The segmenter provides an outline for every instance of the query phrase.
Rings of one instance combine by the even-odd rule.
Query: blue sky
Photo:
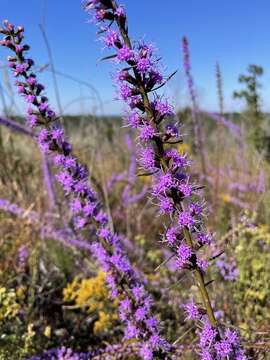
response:
[[[244,72],[249,62],[264,66],[265,72],[262,80],[263,108],[270,111],[270,57],[269,24],[270,0],[203,0],[166,0],[122,0],[128,12],[130,35],[135,38],[144,38],[155,43],[169,72],[179,69],[178,74],[165,90],[172,97],[177,108],[187,104],[188,100],[185,80],[182,69],[182,54],[180,44],[182,36],[186,35],[190,41],[192,69],[201,108],[211,110],[217,110],[217,103],[215,85],[215,61],[220,62],[224,80],[225,108],[228,111],[241,109],[242,103],[231,98],[233,90],[239,88],[237,81],[239,73]],[[95,86],[104,101],[104,112],[116,114],[121,112],[122,104],[114,100],[114,91],[111,81],[112,64],[97,61],[104,54],[101,43],[96,40],[96,27],[87,23],[87,15],[82,10],[80,0],[26,0],[0,0],[0,14],[15,24],[25,25],[27,41],[31,46],[31,55],[39,65],[48,63],[48,57],[38,24],[45,21],[46,31],[52,48],[55,65],[57,70],[83,80]],[[59,84],[61,91],[61,102],[66,112],[91,112],[97,103],[93,98],[93,93],[84,85],[59,77]],[[45,72],[41,77],[48,87],[48,94],[55,105],[51,75]],[[4,63],[7,52],[0,48],[0,64]],[[3,75],[0,79],[3,86]]]

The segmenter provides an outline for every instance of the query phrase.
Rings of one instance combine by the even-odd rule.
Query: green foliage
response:
[[[265,132],[264,125],[265,121],[264,116],[261,110],[261,102],[259,90],[262,87],[258,79],[264,72],[262,67],[257,65],[252,64],[249,65],[247,70],[248,74],[246,75],[243,74],[239,76],[239,82],[245,86],[244,90],[236,91],[232,94],[234,98],[244,99],[246,103],[247,109],[245,123],[248,136],[248,139],[255,147],[259,152],[264,152],[267,159],[270,159],[270,141],[269,137]]]
[[[238,244],[236,248],[236,256],[238,267],[240,271],[239,278],[236,283],[236,287],[234,297],[242,318],[245,323],[250,327],[254,321],[266,325],[270,318],[269,305],[270,307],[270,295],[269,291],[270,277],[270,233],[268,227],[263,225],[253,227],[247,227],[240,232]]]
[[[263,67],[252,64],[248,66],[247,72],[248,70],[248,75],[240,75],[238,81],[246,86],[246,90],[236,91],[233,93],[234,98],[243,98],[246,102],[249,110],[256,118],[260,116],[260,97],[258,91],[261,85],[258,81],[258,77],[263,74]]]
[[[63,290],[64,300],[72,305],[66,307],[70,309],[79,309],[93,317],[93,333],[98,334],[110,330],[115,324],[118,319],[117,310],[117,301],[111,302],[109,294],[105,281],[105,273],[101,271],[95,277],[80,280],[76,278]]]

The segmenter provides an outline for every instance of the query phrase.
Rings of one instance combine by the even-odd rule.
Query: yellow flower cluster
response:
[[[220,197],[225,203],[229,203],[231,200],[231,196],[230,195],[225,193],[221,193],[220,196]]]
[[[260,223],[259,225],[247,226],[239,231],[238,237],[239,237],[235,252],[237,263],[239,270],[239,276],[235,286],[234,297],[241,310],[244,321],[252,327],[251,318],[254,322],[254,318],[262,323],[269,324],[269,310],[270,302],[269,287],[268,285],[270,281],[270,255],[269,251],[270,241],[270,234],[268,226]]]
[[[94,325],[94,332],[99,333],[103,331],[112,327],[112,326],[118,318],[116,310],[117,303],[110,300],[109,293],[105,283],[105,273],[101,271],[95,277],[81,280],[76,278],[63,290],[64,300],[66,301],[75,303],[75,307],[86,311],[87,313],[92,315],[97,314],[98,318]]]
[[[8,289],[4,287],[0,287],[0,321],[1,321],[14,318],[18,313],[20,309],[19,299],[23,296],[23,289],[21,288],[17,289],[19,290],[12,289]]]
[[[178,151],[180,154],[184,154],[185,153],[190,152],[190,145],[186,143],[182,143],[178,145]]]

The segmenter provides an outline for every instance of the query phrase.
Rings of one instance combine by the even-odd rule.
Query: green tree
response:
[[[268,136],[266,136],[263,130],[262,126],[264,118],[263,114],[261,110],[261,103],[259,89],[261,88],[261,84],[258,79],[263,75],[263,69],[261,66],[250,64],[247,70],[247,74],[240,74],[238,81],[246,87],[242,90],[233,92],[233,98],[245,99],[247,107],[247,117],[246,126],[249,138],[253,142],[255,146],[260,152],[264,150],[268,153]]]

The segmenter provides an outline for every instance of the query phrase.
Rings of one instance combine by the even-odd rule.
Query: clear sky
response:
[[[245,70],[249,62],[264,66],[265,72],[262,81],[263,106],[265,110],[270,110],[270,45],[269,28],[270,0],[264,0],[166,0],[122,0],[128,14],[130,35],[135,38],[144,38],[155,43],[169,72],[180,69],[177,75],[165,91],[173,96],[175,104],[179,107],[187,104],[187,91],[182,69],[182,54],[180,44],[182,36],[186,35],[190,42],[192,70],[199,98],[201,109],[217,110],[217,103],[215,85],[215,61],[219,61],[222,69],[224,81],[225,107],[227,111],[241,109],[242,103],[231,98],[233,90],[239,88],[237,81],[238,75]],[[97,61],[104,54],[101,50],[102,44],[96,40],[96,29],[94,25],[87,23],[87,16],[82,9],[80,0],[0,0],[0,13],[2,18],[8,18],[12,23],[25,25],[27,41],[31,46],[31,55],[39,65],[48,63],[48,57],[38,24],[44,22],[52,50],[56,69],[71,76],[84,80],[95,86],[105,102],[105,113],[121,113],[122,104],[114,100],[114,91],[111,81],[112,64]],[[84,85],[58,77],[61,93],[61,102],[66,112],[90,112],[94,104],[92,91]],[[55,104],[51,75],[45,72],[41,77],[49,88],[48,93]],[[0,48],[0,60],[3,65],[7,52]],[[3,75],[1,81],[3,87]]]

